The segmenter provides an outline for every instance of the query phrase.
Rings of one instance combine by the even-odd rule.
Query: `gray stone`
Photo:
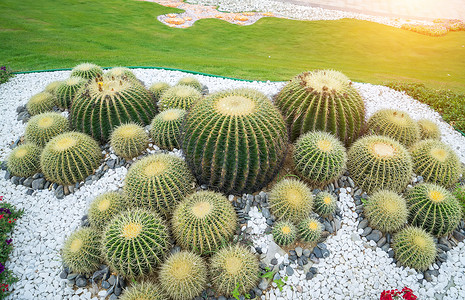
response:
[[[390,245],[391,244],[388,243],[384,244],[381,248],[383,251],[388,252],[390,247]]]
[[[6,170],[4,178],[5,180],[9,180],[11,176],[10,172],[7,170]]]
[[[315,275],[311,272],[307,272],[306,274],[306,278],[307,280],[311,280],[314,276]]]
[[[335,218],[334,221],[335,227],[335,231],[338,231],[341,227],[342,223],[341,225],[341,220],[339,218]]]
[[[228,299],[224,296],[220,296],[219,295],[218,300],[226,300]]]
[[[365,237],[371,233],[372,232],[372,228],[370,227],[365,227],[365,228],[362,234],[360,235],[364,237]]]
[[[106,289],[110,288],[111,285],[106,281],[104,280],[102,280],[102,284],[101,282],[102,288]]]
[[[323,251],[322,249],[322,254],[323,258],[326,258],[330,256],[330,251],[326,249],[324,249]]]
[[[56,199],[63,199],[64,197],[64,191],[63,186],[59,185],[61,186],[59,186],[55,189],[55,193],[54,191],[56,197],[58,198]]]
[[[258,288],[260,288],[262,290],[266,290],[268,287],[268,280],[264,278],[262,278],[258,286]]]
[[[318,269],[315,267],[310,267],[309,271],[314,274],[317,274],[318,273]]]
[[[268,219],[270,216],[270,212],[268,208],[262,208],[262,213],[263,217],[264,217]]]
[[[386,242],[386,237],[382,237],[377,243],[377,247],[382,247]]]
[[[60,278],[63,279],[67,279],[68,273],[68,271],[67,273],[64,269],[60,274]]]
[[[442,244],[438,244],[437,247],[443,251],[446,252],[450,250],[450,248],[446,245]]]
[[[355,186],[354,182],[353,181],[350,177],[347,177],[347,180],[351,188],[354,188]]]
[[[76,273],[70,273],[72,274],[67,274],[69,275],[65,278],[68,280],[73,280],[78,276],[80,275]]]
[[[31,177],[29,177],[25,179],[23,183],[24,186],[28,187],[32,187],[32,182],[35,180]]]
[[[111,275],[109,279],[108,280],[109,284],[113,286],[114,285],[116,281],[116,277],[115,275]]]
[[[307,257],[309,257],[311,253],[312,252],[308,249],[304,249],[303,251],[303,255]]]
[[[28,195],[32,195],[34,191],[35,190],[29,189],[28,189],[26,193]]]
[[[327,247],[325,243],[318,243],[317,246],[319,248],[322,250],[327,249]]]
[[[459,242],[460,242],[464,241],[465,237],[465,235],[457,231],[453,231],[453,233],[452,234],[455,239]]]
[[[374,230],[367,236],[366,237],[368,241],[370,241],[372,240],[377,243],[381,238],[382,237],[382,233],[378,230]]]
[[[107,164],[109,168],[114,169],[116,164],[116,160],[115,159],[111,159],[107,161],[106,164]]]
[[[388,251],[388,254],[390,258],[393,258],[394,256],[394,252],[392,249]]]
[[[43,174],[39,173],[37,173],[33,175],[32,178],[35,179],[42,178],[43,176]]]
[[[324,222],[325,230],[329,232],[329,233],[333,233],[333,228],[328,220],[325,220]]]
[[[300,247],[296,247],[295,250],[297,256],[300,257],[301,257],[303,253],[303,249]]]
[[[79,287],[85,287],[87,284],[87,280],[83,277],[79,277],[78,279],[77,277],[76,284]]]
[[[292,267],[288,266],[286,268],[286,273],[288,276],[292,276],[294,273],[294,269],[293,271]]]
[[[369,220],[365,219],[361,221],[358,226],[358,229],[363,229],[368,226],[368,221]]]
[[[32,181],[32,189],[36,190],[41,189],[43,189],[46,181],[44,178],[39,178]]]
[[[321,249],[317,247],[316,246],[313,250],[314,255],[318,258],[322,258],[323,256]]]
[[[276,280],[282,279],[281,278],[281,277],[279,273],[280,272],[276,272],[273,277],[274,282]]]
[[[120,287],[116,287],[114,290],[114,294],[117,296],[120,296],[122,292],[122,289]]]
[[[109,300],[117,300],[118,298],[119,297],[114,294],[111,294],[109,298]]]
[[[439,261],[444,262],[447,260],[447,254],[445,253],[440,253],[438,256]]]

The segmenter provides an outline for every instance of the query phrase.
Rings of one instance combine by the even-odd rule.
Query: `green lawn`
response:
[[[175,29],[167,27],[156,20],[157,15],[180,11],[147,2],[128,0],[39,0],[0,0],[0,64],[7,64],[15,70],[31,70],[57,68],[69,68],[83,61],[89,61],[104,66],[155,66],[177,68],[241,78],[263,80],[286,80],[303,71],[318,68],[330,68],[342,71],[354,81],[377,83],[399,80],[408,82],[419,81],[433,88],[448,88],[461,92],[465,91],[465,32],[453,32],[444,37],[434,38],[374,23],[347,19],[335,21],[299,21],[271,18],[265,18],[251,26],[237,26],[218,20],[201,20],[189,29]]]

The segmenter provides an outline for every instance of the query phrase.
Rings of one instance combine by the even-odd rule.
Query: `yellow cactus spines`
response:
[[[102,258],[100,248],[101,246],[99,233],[93,229],[89,228],[81,228],[70,235],[65,242],[62,251],[62,258],[64,263],[74,272],[84,274],[91,274],[99,268]]]
[[[83,63],[74,67],[71,72],[71,77],[75,76],[76,77],[80,77],[88,80],[103,75],[103,71],[101,67],[97,65],[90,63]]]
[[[55,96],[47,92],[42,92],[32,96],[29,100],[26,105],[27,110],[31,116],[37,115],[41,113],[46,112],[52,111],[53,107],[56,103],[56,99]]]
[[[172,220],[173,234],[178,244],[184,249],[191,250],[199,254],[210,254],[215,252],[222,247],[228,244],[232,237],[237,225],[237,217],[234,208],[225,196],[219,193],[208,191],[202,191],[190,195],[180,202],[174,211]]]
[[[187,111],[180,109],[170,109],[164,111],[159,114],[153,119],[151,124],[150,133],[153,143],[159,147],[163,149],[171,150],[175,148],[180,149],[180,140],[184,121],[187,114]]]
[[[185,85],[177,85],[167,89],[160,97],[158,104],[159,111],[163,111],[169,109],[181,109],[188,110],[202,98],[201,93],[193,87]]]
[[[206,264],[200,256],[191,252],[185,251],[181,251],[170,256],[160,267],[159,278],[160,286],[167,296],[174,300],[189,300],[199,296],[206,287],[208,273]]]
[[[286,220],[276,222],[273,226],[272,235],[274,240],[278,245],[283,246],[287,246],[295,242],[297,237],[297,229],[295,225],[291,222]]]
[[[69,109],[74,98],[78,91],[86,85],[87,80],[80,77],[71,77],[66,80],[61,82],[62,83],[56,87],[55,93],[58,107],[63,109]]]
[[[406,201],[403,197],[394,192],[386,190],[380,190],[372,195],[364,206],[364,211],[366,216],[370,223],[370,226],[383,232],[387,232],[391,233],[400,230],[407,223],[408,211]]]
[[[110,220],[117,214],[122,210],[126,208],[124,198],[122,194],[115,192],[107,192],[102,194],[101,194],[94,199],[90,205],[88,213],[88,216],[91,227],[95,228],[97,230],[102,231]]]
[[[119,79],[128,80],[132,80],[138,83],[140,83],[136,76],[134,74],[129,68],[123,67],[115,67],[108,70],[109,71],[104,74],[104,77],[110,78],[113,80]]]
[[[69,122],[67,118],[60,114],[55,112],[47,112],[37,115],[33,116],[28,122],[25,131],[25,138],[27,142],[32,143],[38,146],[43,148],[47,142],[51,140],[54,137],[62,133],[66,132],[70,130],[69,126]]]
[[[159,285],[148,281],[144,281],[138,282],[133,283],[130,287],[125,290],[119,299],[122,300],[166,300],[167,296],[162,292]]]
[[[42,149],[34,144],[27,143],[17,147],[12,151],[8,157],[7,162],[7,167],[10,173],[15,176],[23,177],[27,177],[31,176],[40,171],[40,157]]]
[[[422,119],[417,121],[420,131],[420,139],[422,140],[429,139],[433,139],[440,140],[441,133],[439,128],[436,123],[433,122],[427,119]]]
[[[374,135],[361,138],[352,145],[348,152],[348,159],[347,166],[351,177],[358,186],[368,193],[381,189],[391,190],[395,192],[401,192],[408,184],[411,178],[413,165],[412,159],[407,149],[398,142],[388,137]]]
[[[337,200],[335,196],[328,192],[322,191],[317,194],[314,199],[314,205],[313,203],[314,210],[318,215],[326,217],[332,214],[336,211],[337,205]]]
[[[161,95],[168,89],[171,87],[168,83],[164,82],[155,82],[149,87],[149,91],[152,93],[155,100],[156,101],[158,101],[159,100]]]
[[[313,194],[307,185],[302,181],[291,178],[292,179],[283,179],[274,185],[269,195],[269,199],[270,211],[275,215],[278,220],[282,219],[286,220],[290,220],[297,223],[298,222],[309,215],[312,210],[313,202]]]
[[[300,221],[297,230],[298,228],[298,234],[300,238],[304,241],[309,243],[313,243],[318,242],[321,236],[324,226],[318,220],[318,219],[312,217],[308,217]]]
[[[177,84],[175,85],[185,85],[190,86],[194,88],[200,92],[202,92],[202,88],[203,88],[202,84],[194,77],[190,76],[186,77],[184,77],[178,80]]]
[[[126,159],[131,159],[141,154],[147,149],[149,142],[149,137],[145,130],[142,126],[133,123],[129,123],[118,126],[114,129],[111,135],[110,140],[110,144],[118,156],[121,156]]]
[[[55,95],[56,89],[62,82],[63,81],[54,81],[50,83],[45,87],[44,91],[49,93],[53,95]]]

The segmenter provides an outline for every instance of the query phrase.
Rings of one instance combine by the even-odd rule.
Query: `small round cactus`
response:
[[[133,209],[121,213],[113,217],[103,233],[102,246],[103,257],[113,271],[127,278],[137,278],[153,274],[158,266],[163,260],[170,247],[168,229],[163,220],[154,212],[141,209]]]
[[[406,201],[405,199],[394,192],[386,190],[380,190],[372,195],[364,206],[364,211],[366,216],[370,223],[371,227],[381,231],[391,233],[400,230],[407,222],[408,213]]]
[[[41,155],[40,161],[40,165],[46,179],[52,182],[64,185],[69,185],[83,180],[88,176],[92,174],[99,165],[102,154],[97,142],[87,135],[76,132],[66,132],[55,137],[47,143]]]
[[[56,95],[57,106],[63,109],[69,109],[74,98],[78,91],[86,85],[87,80],[80,77],[71,77],[66,80],[62,82],[56,89],[55,95]]]
[[[139,82],[137,78],[134,74],[129,68],[123,67],[114,67],[104,74],[104,77],[107,77],[112,79],[113,80],[120,79],[129,80],[133,80],[137,82]]]
[[[457,226],[461,219],[462,213],[459,201],[446,189],[436,184],[424,183],[415,186],[407,195],[407,203],[409,211],[409,223],[422,228],[433,235],[440,237],[451,233]]]
[[[52,138],[62,133],[66,132],[70,130],[69,126],[69,122],[67,118],[60,114],[55,112],[46,112],[32,117],[28,122],[25,131],[25,138],[27,142],[32,143],[40,147],[44,147]]]
[[[351,177],[358,186],[368,193],[371,193],[379,189],[387,189],[396,192],[401,192],[408,184],[412,175],[412,159],[408,151],[398,142],[388,137],[374,135],[361,138],[352,145],[348,152],[348,161],[347,166]]]
[[[277,219],[290,220],[297,223],[298,222],[309,215],[312,210],[313,202],[313,194],[307,185],[301,181],[292,178],[290,179],[283,179],[274,185],[269,195],[269,199],[270,211],[275,215]]]
[[[55,96],[47,92],[42,92],[32,96],[29,100],[26,105],[27,110],[31,116],[37,115],[45,112],[52,111],[53,107],[56,103],[56,99]]]
[[[434,262],[437,254],[437,250],[432,236],[422,229],[410,226],[403,229],[393,236],[393,240],[392,247],[394,251],[395,258],[404,266],[412,268],[421,271],[427,270]]]
[[[40,171],[40,157],[42,149],[37,146],[33,144],[27,143],[17,147],[12,151],[8,157],[7,162],[7,167],[10,173],[15,176],[23,177],[27,177],[31,176]]]
[[[150,134],[154,144],[158,146],[163,149],[171,150],[174,148],[180,148],[180,144],[179,142],[184,122],[187,112],[181,109],[170,109],[162,112],[156,116],[153,120],[151,124],[150,130]]]
[[[276,222],[273,226],[272,235],[274,240],[278,245],[283,246],[287,246],[295,242],[297,237],[297,229],[295,225],[291,222],[289,221],[283,220]]]
[[[75,76],[76,77],[80,77],[86,79],[90,79],[103,75],[103,71],[101,67],[97,65],[90,63],[83,63],[74,67],[71,72],[71,77]]]
[[[192,87],[184,85],[178,85],[169,88],[161,95],[158,104],[159,111],[163,111],[165,110],[174,108],[188,110],[201,99],[201,95],[199,91]]]
[[[146,281],[140,282],[134,282],[130,287],[125,290],[119,299],[122,300],[166,300],[167,296],[162,292],[160,286],[156,284]]]
[[[188,77],[184,77],[178,80],[177,84],[175,85],[184,85],[189,86],[194,88],[200,92],[202,92],[203,86],[195,77],[189,76]]]
[[[442,142],[437,140],[430,139],[421,141],[413,145],[411,149],[410,149],[413,161],[413,170],[417,175],[421,175],[426,182],[430,182],[449,187],[455,184],[459,179],[462,171],[461,168],[461,163],[456,153],[449,146]]]
[[[172,220],[173,234],[178,244],[184,249],[188,249],[202,255],[213,253],[228,243],[231,239],[236,228],[237,217],[233,206],[222,194],[210,191],[202,191],[190,195],[183,200],[175,209]]]
[[[54,81],[50,83],[45,87],[44,91],[49,93],[53,95],[55,95],[56,89],[62,82],[63,81]]]
[[[226,296],[231,296],[236,287],[239,293],[244,294],[254,287],[258,284],[260,271],[258,259],[246,248],[237,244],[222,249],[212,256],[211,260],[210,269],[211,278],[214,288],[220,293]]]
[[[149,91],[152,93],[155,100],[156,101],[158,101],[163,93],[172,86],[165,82],[155,82],[149,87]]]
[[[167,296],[174,300],[189,300],[199,296],[206,287],[208,274],[207,270],[207,266],[203,259],[199,255],[186,251],[181,251],[170,256],[160,267],[159,278],[160,286]]]
[[[314,201],[314,211],[319,215],[324,217],[328,216],[332,214],[336,211],[337,205],[337,200],[335,196],[328,192],[320,192],[315,196]]]
[[[441,135],[441,133],[438,126],[433,122],[427,119],[422,119],[417,121],[420,131],[420,138],[421,140],[430,139],[434,139],[439,140]]]
[[[97,230],[102,231],[110,220],[117,214],[127,206],[125,206],[124,197],[119,193],[110,191],[105,193],[101,194],[94,199],[90,205],[88,213],[88,218],[91,226]]]
[[[90,274],[99,269],[101,260],[102,260],[100,248],[100,236],[98,232],[90,228],[81,228],[70,235],[65,242],[62,251],[63,262],[74,272],[82,274]]]
[[[309,243],[313,243],[318,242],[321,236],[324,226],[318,220],[318,219],[310,217],[307,217],[300,222],[298,226],[298,233],[300,238],[304,241]]]
[[[118,126],[114,129],[111,135],[110,140],[110,144],[114,150],[117,155],[122,157],[126,159],[131,159],[141,154],[147,149],[149,142],[149,137],[144,128],[139,125],[133,123],[129,123]]]

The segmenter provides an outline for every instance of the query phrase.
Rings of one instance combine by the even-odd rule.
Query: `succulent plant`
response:
[[[234,208],[227,198],[220,193],[209,191],[201,191],[190,195],[180,202],[174,211],[172,220],[173,234],[178,244],[184,249],[188,249],[202,255],[214,253],[219,249],[227,244],[232,238],[236,228],[237,217]]]
[[[366,216],[370,223],[371,227],[381,231],[391,233],[399,230],[407,223],[408,211],[406,201],[405,199],[396,193],[388,190],[382,190],[375,192],[364,206],[364,211]]]
[[[274,241],[280,246],[287,246],[295,242],[297,237],[297,229],[295,225],[291,222],[286,220],[280,220],[282,221],[278,221],[273,225],[272,234]]]
[[[192,108],[186,118],[184,129],[185,132],[182,147],[187,163],[200,183],[217,188],[227,194],[238,194],[255,192],[271,181],[279,169],[285,157],[287,148],[287,130],[282,116],[265,95],[252,89],[234,89],[215,93],[205,98]]]
[[[373,114],[368,121],[367,126],[368,133],[378,135],[387,136],[399,142],[405,146],[409,147],[418,141],[420,137],[420,129],[416,121],[412,119],[406,112],[392,109],[381,109]]]
[[[126,159],[131,159],[141,154],[147,149],[149,142],[149,137],[144,128],[136,124],[132,123],[128,123],[119,126],[114,129],[111,135],[110,144],[118,156],[121,156]]]
[[[429,139],[421,141],[413,145],[410,150],[413,161],[413,170],[417,175],[421,175],[425,181],[430,182],[449,187],[455,184],[459,179],[462,172],[460,159],[451,147],[438,140]]]
[[[168,88],[159,98],[158,107],[161,112],[168,109],[181,109],[188,110],[201,99],[201,95],[199,91],[194,88],[190,86],[182,85],[179,85]]]
[[[70,130],[69,126],[69,122],[67,118],[60,114],[55,112],[47,112],[37,115],[33,116],[28,122],[25,131],[25,138],[28,143],[32,143],[38,146],[43,148],[47,142],[51,140],[54,137],[62,133],[66,132]]]
[[[80,77],[86,79],[92,79],[99,76],[103,75],[103,71],[101,67],[97,65],[90,63],[81,63],[72,69],[70,77]]]
[[[23,177],[27,177],[31,176],[40,171],[40,157],[42,149],[35,145],[30,143],[26,143],[17,147],[12,151],[8,157],[7,162],[7,167],[10,173],[15,176]]]
[[[337,200],[335,196],[328,192],[322,191],[317,194],[314,199],[314,202],[313,206],[314,210],[318,215],[326,217],[332,214],[336,211],[337,205]]]
[[[121,79],[128,80],[126,79],[133,80],[139,83],[139,81],[132,71],[128,68],[124,67],[113,67],[104,74],[104,77],[111,78],[111,80]]]
[[[364,102],[356,89],[351,86],[351,82],[346,76],[339,72],[331,70],[318,70],[311,72],[305,72],[295,77],[280,91],[275,100],[276,105],[280,108],[290,129],[290,135],[291,141],[295,141],[300,135],[309,131],[314,131],[318,130],[332,133],[347,145],[351,144],[361,133],[364,127],[365,113]]]
[[[348,152],[348,161],[347,166],[351,177],[358,186],[368,193],[371,193],[379,189],[385,189],[400,192],[407,186],[411,178],[413,165],[411,156],[407,150],[398,142],[388,137],[374,135],[361,138],[352,145]]]
[[[324,227],[318,220],[318,219],[310,217],[308,217],[300,221],[297,230],[298,228],[298,234],[300,238],[301,239],[306,242],[311,243],[317,242],[320,238]]]
[[[156,112],[156,106],[150,93],[142,85],[126,80],[112,80],[100,77],[89,82],[85,89],[81,90],[75,97],[72,104],[70,114],[72,127],[80,131],[88,134],[97,140],[103,142],[108,140],[113,129],[119,125],[132,122],[147,125],[149,124]]]
[[[236,287],[239,293],[244,294],[254,287],[258,284],[260,271],[258,259],[246,248],[238,244],[236,244],[220,250],[215,254],[211,258],[210,270],[211,278],[214,288],[220,293],[226,296],[231,296]]]
[[[335,137],[332,134],[324,132],[309,132],[304,134],[296,141],[293,155],[293,159],[296,171],[304,178],[313,184],[321,186],[337,179],[342,174],[346,167],[347,157],[344,145]]]
[[[92,174],[99,165],[102,156],[100,148],[95,140],[85,134],[76,132],[66,132],[51,139],[46,145],[40,157],[40,165],[46,179],[52,182],[64,185],[69,185],[83,180],[88,176]]]
[[[106,227],[103,234],[102,245],[102,252],[105,260],[113,271],[129,279],[141,277],[153,274],[156,270],[158,266],[163,260],[170,247],[168,229],[163,220],[154,212],[142,209],[131,209],[133,210],[124,211],[113,217]]]
[[[122,294],[119,299],[122,300],[166,300],[167,296],[162,292],[160,286],[151,282],[147,281],[140,282],[135,282],[128,288]]]
[[[187,76],[189,77],[184,77],[178,80],[177,84],[175,85],[184,85],[189,86],[194,88],[200,92],[202,92],[203,86],[196,78],[192,76]]]
[[[80,77],[71,77],[59,84],[55,91],[56,99],[58,107],[63,108],[61,109],[66,109],[70,108],[72,102],[75,96],[78,92],[81,89],[87,84],[87,80]]]
[[[420,138],[421,140],[430,139],[434,139],[439,140],[441,135],[441,133],[438,126],[433,122],[427,119],[422,119],[417,121],[420,131]]]
[[[282,219],[286,220],[290,220],[297,223],[298,222],[309,215],[312,210],[313,202],[313,194],[307,185],[302,181],[294,179],[287,179],[285,178],[276,183],[271,190],[269,194],[269,202],[270,210],[278,220]]]
[[[159,275],[159,281],[162,289],[166,294],[169,297],[174,300],[189,300],[199,296],[206,287],[208,273],[206,264],[200,256],[191,252],[185,251],[181,251],[172,255],[161,265]]]
[[[460,203],[450,192],[441,186],[435,184],[426,183],[415,186],[407,195],[407,203],[409,211],[409,216],[408,220],[410,224],[423,228],[427,232],[439,237],[451,233],[457,226],[461,220],[462,214]]]
[[[150,129],[150,133],[153,143],[163,149],[171,150],[174,148],[180,148],[180,144],[179,141],[180,139],[184,121],[187,114],[186,110],[178,109],[169,109],[162,112],[155,117],[152,121]]]
[[[55,95],[56,89],[62,82],[63,81],[54,81],[50,83],[45,87],[44,91],[49,93],[53,95]]]
[[[111,219],[118,213],[126,208],[125,201],[124,197],[120,193],[111,191],[98,195],[91,203],[88,212],[88,217],[91,227],[92,227],[99,231],[102,231]]]
[[[400,262],[404,266],[412,268],[421,271],[427,270],[434,262],[437,254],[436,246],[432,236],[422,229],[420,228],[408,226],[394,235],[392,246],[396,260]]]
[[[155,82],[149,87],[149,91],[153,94],[155,101],[158,101],[161,96],[165,91],[171,87],[168,83],[164,82]]]
[[[31,116],[37,115],[44,112],[52,111],[53,107],[56,103],[56,99],[55,96],[47,92],[42,92],[32,96],[29,100],[26,105],[27,110]]]
[[[74,272],[82,274],[90,274],[99,269],[102,258],[100,248],[100,236],[98,232],[90,228],[81,228],[71,234],[65,241],[62,251],[62,257],[64,264],[70,268]]]
[[[127,196],[128,204],[132,206],[143,207],[154,210],[167,217],[171,214],[176,204],[193,191],[192,183],[195,181],[186,164],[182,159],[170,154],[154,154],[146,157],[136,162],[130,167],[126,176],[124,188]]]

